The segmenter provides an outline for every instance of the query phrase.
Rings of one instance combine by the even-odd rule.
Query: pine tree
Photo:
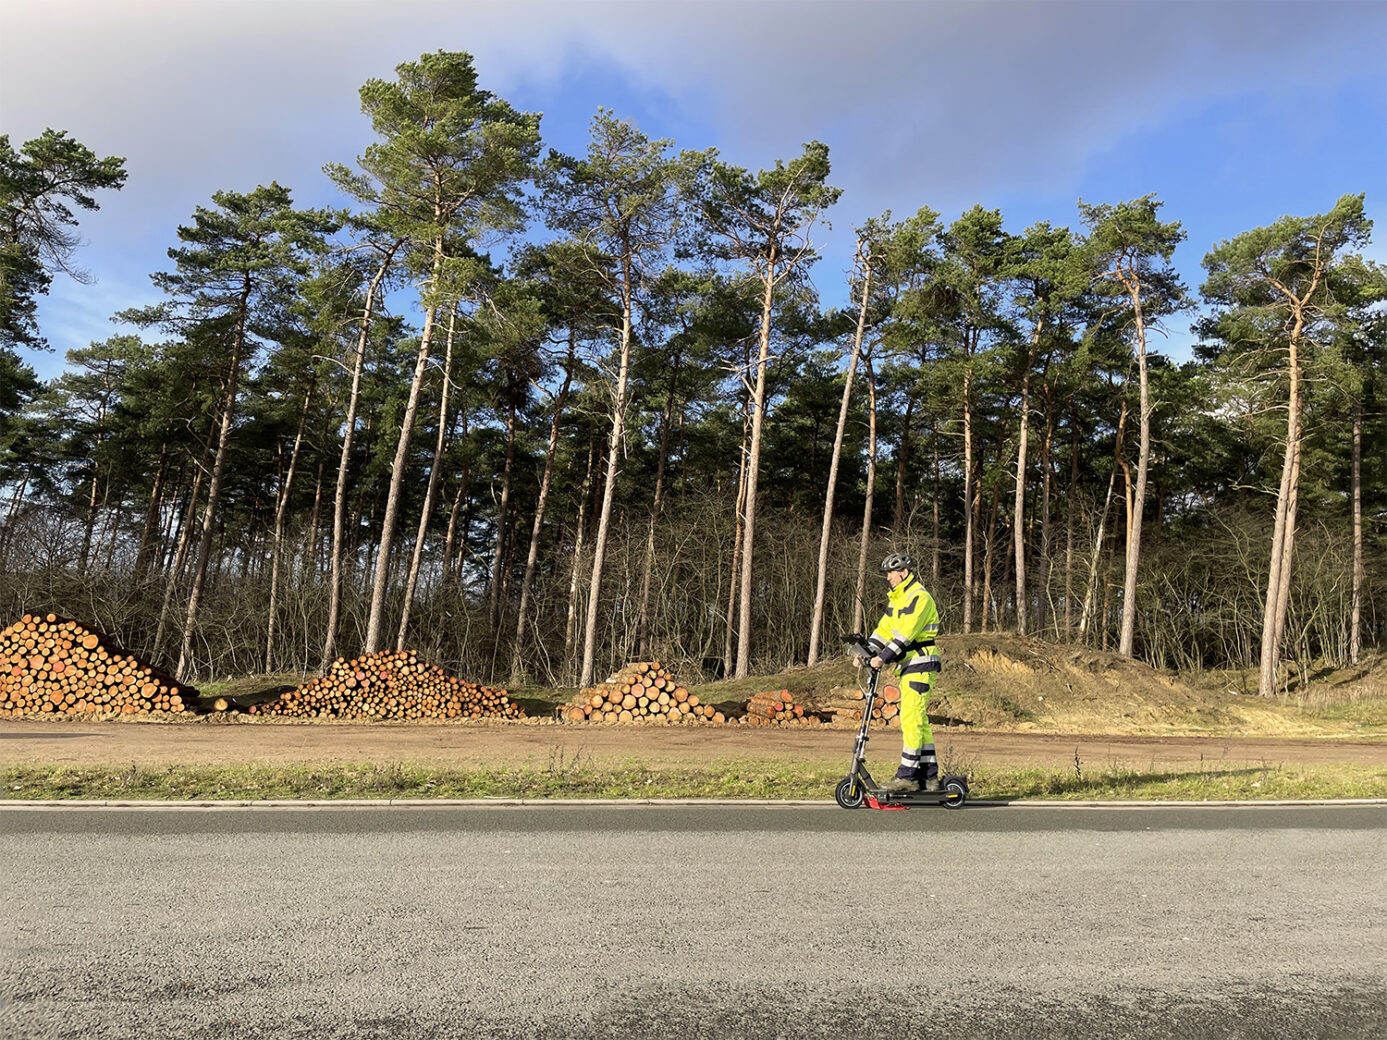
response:
[[[1092,259],[1096,291],[1123,304],[1138,366],[1140,400],[1138,469],[1132,497],[1126,550],[1121,630],[1118,652],[1125,657],[1133,656],[1136,618],[1136,600],[1145,502],[1151,453],[1151,419],[1153,406],[1149,390],[1147,332],[1162,317],[1188,306],[1185,291],[1170,262],[1175,248],[1186,236],[1179,222],[1162,223],[1157,216],[1162,204],[1151,195],[1114,205],[1080,205],[1080,213],[1088,231],[1084,244]]]
[[[1348,318],[1348,308],[1358,297],[1352,281],[1339,275],[1346,262],[1341,253],[1366,244],[1373,223],[1365,216],[1363,195],[1344,195],[1330,212],[1307,217],[1285,217],[1268,227],[1252,230],[1218,245],[1203,260],[1208,277],[1201,289],[1205,297],[1223,309],[1202,328],[1228,346],[1223,353],[1232,361],[1240,356],[1258,367],[1272,365],[1279,391],[1283,391],[1287,418],[1263,615],[1259,691],[1264,696],[1274,696],[1291,588],[1291,570],[1302,471],[1304,376],[1307,355],[1327,349]]]
[[[741,542],[739,619],[735,678],[743,678],[749,673],[751,657],[751,627],[757,499],[763,423],[767,402],[767,372],[777,289],[805,271],[817,256],[810,236],[822,213],[836,202],[841,192],[825,183],[830,171],[827,146],[817,141],[806,144],[802,155],[788,162],[777,160],[773,168],[752,175],[745,169],[714,161],[701,197],[704,222],[716,257],[746,265],[760,283],[762,299],[758,351],[746,376],[750,388],[749,437],[741,512],[745,518]]]
[[[226,359],[218,429],[176,672],[180,676],[194,674],[193,648],[200,606],[211,558],[244,369],[261,345],[275,336],[301,279],[309,273],[309,257],[326,249],[323,237],[337,226],[328,213],[294,210],[289,190],[273,182],[249,193],[215,192],[213,209],[197,207],[192,224],[178,228],[179,239],[187,244],[168,251],[176,269],[151,276],[155,284],[170,298],[166,303],[142,311],[128,312],[123,317],[140,324],[157,325],[182,335],[216,340]]]
[[[338,164],[327,167],[336,182],[373,210],[372,220],[387,236],[407,242],[407,266],[416,279],[424,322],[408,398],[401,420],[380,537],[364,651],[375,652],[381,644],[395,530],[401,510],[406,464],[440,309],[448,314],[465,299],[474,299],[488,265],[477,252],[484,238],[493,232],[515,230],[523,223],[519,189],[530,175],[539,146],[539,114],[518,112],[502,99],[481,88],[470,54],[440,51],[397,66],[395,82],[371,79],[360,90],[362,106],[379,138],[357,161],[363,173],[354,175]]]

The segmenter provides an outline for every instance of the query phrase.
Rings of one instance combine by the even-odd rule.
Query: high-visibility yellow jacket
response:
[[[889,592],[888,606],[883,617],[867,641],[885,664],[901,662],[900,675],[940,670],[940,659],[935,643],[940,626],[936,603],[914,573],[909,573],[906,579]]]

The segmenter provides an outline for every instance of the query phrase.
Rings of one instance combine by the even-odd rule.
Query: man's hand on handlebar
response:
[[[868,663],[873,670],[879,670],[883,667],[884,663],[880,656],[874,656]],[[852,657],[854,668],[861,668],[863,664],[863,658],[857,656]]]

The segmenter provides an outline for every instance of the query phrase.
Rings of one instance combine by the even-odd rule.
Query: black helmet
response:
[[[883,574],[892,571],[913,571],[915,567],[914,560],[906,553],[891,552],[882,562],[880,569]]]

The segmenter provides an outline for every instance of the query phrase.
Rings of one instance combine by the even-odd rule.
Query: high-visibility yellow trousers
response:
[[[936,672],[912,672],[901,676],[900,716],[903,744],[901,763],[896,775],[902,779],[925,780],[938,776],[937,759],[927,712],[929,698]]]

